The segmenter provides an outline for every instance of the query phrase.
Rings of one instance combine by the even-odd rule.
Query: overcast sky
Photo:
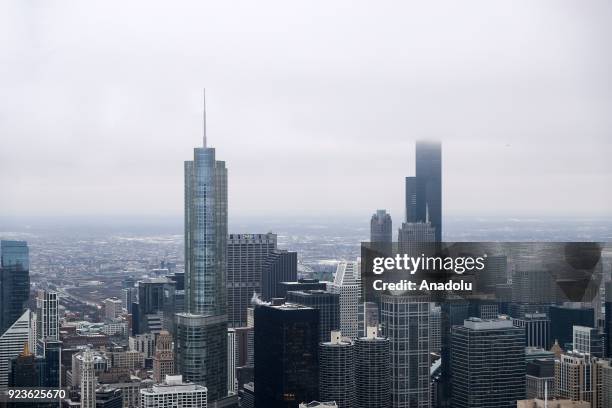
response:
[[[414,141],[423,137],[443,140],[443,198],[445,215],[576,216],[612,216],[612,3],[608,0],[441,1],[175,2],[34,2],[17,0],[0,5],[0,215],[181,215],[183,210],[183,161],[191,158],[202,137],[202,87],[207,88],[208,140],[229,168],[230,216],[370,215],[377,207],[390,209],[396,223],[403,217],[404,177],[414,173]]]

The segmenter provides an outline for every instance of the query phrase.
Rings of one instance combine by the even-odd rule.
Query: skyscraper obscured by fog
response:
[[[227,172],[224,162],[216,159],[215,149],[206,146],[206,117],[204,113],[204,140],[203,147],[194,149],[194,160],[185,162],[185,303],[187,313],[177,313],[175,344],[177,370],[187,380],[207,387],[209,401],[214,401],[227,396],[227,324],[225,279],[226,275],[227,227]]]
[[[392,242],[392,220],[390,215],[383,209],[378,209],[376,213],[372,215],[370,225],[370,242],[383,242],[387,243]]]
[[[416,165],[415,177],[406,177],[406,222],[430,222],[435,231],[435,237],[436,241],[441,241],[442,235],[442,164],[441,145],[439,142],[427,141],[417,141],[416,146]]]
[[[2,240],[0,243],[0,336],[24,313],[29,296],[30,283],[29,274],[29,250],[26,241],[16,241]]]

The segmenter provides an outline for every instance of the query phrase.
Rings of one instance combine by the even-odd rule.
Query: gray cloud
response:
[[[607,0],[583,2],[557,0],[500,2],[480,1],[404,2],[231,2],[158,3],[154,2],[9,2],[0,8],[0,214],[180,214],[182,210],[182,164],[201,141],[201,88],[207,87],[209,141],[229,167],[230,214],[368,214],[376,208],[389,208],[397,222],[403,212],[403,176],[413,175],[414,140],[426,137],[438,138],[444,141],[444,205],[446,214],[527,215],[611,215],[612,148],[611,5]]]

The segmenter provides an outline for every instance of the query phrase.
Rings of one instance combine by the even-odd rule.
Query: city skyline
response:
[[[543,1],[501,6],[479,1],[469,5],[396,4],[397,12],[357,4],[332,10],[317,3],[296,13],[279,3],[229,10],[221,5],[186,10],[145,5],[126,8],[121,16],[85,3],[69,11],[60,2],[41,9],[22,2],[4,7],[1,24],[11,42],[0,43],[7,58],[2,79],[0,138],[5,149],[0,150],[0,182],[5,188],[0,210],[3,215],[177,215],[181,213],[182,160],[201,137],[201,88],[209,89],[209,138],[230,166],[229,212],[234,216],[367,214],[385,207],[398,222],[403,214],[402,192],[384,187],[411,175],[414,140],[439,139],[444,145],[444,214],[610,216],[610,131],[609,50],[611,5],[602,1],[588,2],[577,11],[570,1]],[[253,169],[275,176],[267,183],[253,183]],[[70,13],[98,16],[86,24]],[[567,194],[570,185],[577,193]]]

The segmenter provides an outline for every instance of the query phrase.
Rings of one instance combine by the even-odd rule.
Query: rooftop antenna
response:
[[[203,147],[207,147],[206,132],[206,106],[205,93],[205,89],[204,87],[203,94]]]

